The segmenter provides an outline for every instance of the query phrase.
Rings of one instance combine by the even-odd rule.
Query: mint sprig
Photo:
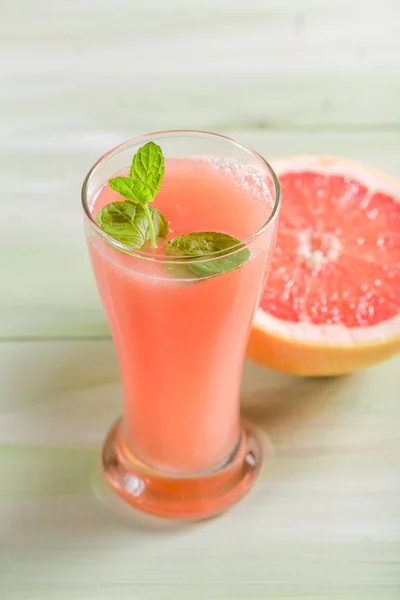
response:
[[[142,248],[151,237],[150,222],[153,228],[153,235],[165,238],[169,232],[168,224],[165,218],[159,210],[152,206],[146,207],[130,202],[113,202],[105,206],[98,215],[97,219],[100,226],[106,233],[118,241],[126,245],[136,249]],[[150,214],[150,220],[147,212],[148,210]]]
[[[216,232],[194,232],[194,233],[177,236],[167,242],[165,246],[165,254],[172,256],[193,257],[193,263],[189,260],[183,265],[177,265],[181,274],[184,266],[189,272],[197,277],[202,278],[218,275],[232,270],[237,268],[246,262],[250,257],[250,251],[237,239],[227,234]],[[198,261],[198,257],[210,255],[217,253],[217,257],[210,257],[210,259],[204,262]],[[234,246],[238,246],[237,250],[229,254]]]
[[[99,225],[112,237],[123,243],[122,238],[131,240],[130,246],[136,249],[141,249],[148,238],[153,249],[157,247],[156,236],[166,237],[169,231],[167,222],[158,210],[151,210],[148,204],[153,202],[161,186],[165,169],[164,164],[164,158],[161,148],[153,142],[148,142],[137,151],[132,160],[129,177],[116,177],[109,180],[110,187],[124,197],[128,202],[141,207],[141,211],[132,212],[128,209],[121,209],[124,214],[124,221],[122,226],[120,212],[114,208],[103,214],[108,205],[101,210],[97,218]],[[147,229],[145,237],[143,237],[143,215],[147,220]],[[106,222],[107,232],[102,224]],[[130,234],[128,228],[133,228]],[[162,225],[159,224],[162,216]],[[119,203],[110,203],[114,205]],[[139,245],[143,239],[143,243]]]
[[[150,205],[154,200],[162,184],[164,173],[164,158],[161,148],[153,142],[148,142],[137,151],[133,157],[128,178],[124,176],[114,177],[109,180],[110,187],[124,198],[126,202],[117,201],[108,204],[101,209],[97,216],[97,223],[107,234],[123,244],[135,249],[142,249],[149,239],[154,250],[157,246],[157,237],[166,239],[169,232],[168,222],[158,209]],[[208,278],[238,268],[250,258],[250,251],[237,239],[227,234],[216,232],[194,232],[194,233],[177,236],[166,243],[165,252],[166,256],[188,257],[188,260],[180,264],[170,264],[166,266],[167,271],[186,277]],[[203,256],[210,260],[198,261]]]

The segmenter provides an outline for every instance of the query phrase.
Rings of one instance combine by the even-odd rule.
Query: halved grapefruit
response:
[[[312,376],[334,375],[349,372],[386,359],[400,350],[400,181],[362,164],[337,158],[305,156],[297,156],[272,161],[282,186],[282,206],[276,248],[268,281],[255,318],[248,349],[249,357],[272,368],[289,373]]]

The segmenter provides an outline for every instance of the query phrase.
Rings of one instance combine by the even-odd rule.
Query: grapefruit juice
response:
[[[125,451],[145,468],[174,477],[191,477],[217,471],[227,465],[243,443],[239,407],[239,396],[244,356],[252,321],[262,289],[266,264],[271,258],[276,229],[274,221],[275,191],[262,167],[225,156],[178,157],[166,155],[164,180],[153,204],[167,219],[170,231],[166,240],[159,239],[157,249],[134,252],[116,247],[87,221],[87,238],[93,269],[117,351],[123,387],[124,413],[118,436]],[[219,274],[197,276],[188,268],[188,260],[171,258],[164,253],[165,242],[178,235],[213,231],[225,233],[243,242],[248,251],[246,262]],[[88,206],[93,222],[103,206],[123,199],[109,186],[108,179],[116,174],[109,172],[109,176],[93,194]],[[213,257],[202,257],[201,262],[221,260]]]

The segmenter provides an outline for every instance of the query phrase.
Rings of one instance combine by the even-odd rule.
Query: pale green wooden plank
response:
[[[121,410],[121,398],[118,367],[114,346],[110,340],[83,341],[73,342],[0,342],[0,389],[7,390],[0,397],[0,444],[23,445],[30,444],[42,446],[44,442],[69,446],[73,442],[81,445],[97,443],[101,440],[104,432]],[[400,373],[396,368],[398,358],[350,376],[323,379],[295,378],[266,370],[249,363],[246,372],[247,415],[254,420],[274,425],[273,442],[285,444],[287,454],[291,452],[291,444],[313,450],[313,436],[323,424],[324,430],[324,453],[329,451],[335,440],[354,452],[367,441],[384,439],[386,445],[397,445],[398,434]],[[357,436],[353,437],[352,427],[357,427]],[[296,433],[296,419],[301,426]],[[25,418],[29,418],[29,428]],[[339,433],[336,425],[341,425]]]
[[[382,128],[399,130],[400,112],[398,100],[400,93],[400,64],[384,59],[373,67],[376,71],[374,78],[362,69],[363,63],[350,73],[342,66],[325,69],[323,63],[304,73],[301,64],[296,65],[289,54],[287,67],[265,64],[265,56],[259,73],[246,74],[250,65],[244,66],[242,74],[233,64],[232,73],[224,73],[230,63],[221,65],[214,73],[186,73],[172,74],[165,71],[114,76],[110,85],[100,85],[100,72],[87,83],[86,71],[74,79],[70,72],[63,76],[53,73],[51,85],[45,74],[40,74],[32,87],[29,111],[25,110],[25,88],[19,83],[13,84],[14,72],[4,78],[4,86],[0,93],[0,105],[7,118],[0,119],[0,132],[10,137],[21,136],[21,147],[26,135],[40,143],[41,137],[47,134],[56,135],[60,144],[65,134],[67,141],[71,134],[91,133],[94,139],[101,133],[114,132],[128,138],[137,133],[177,128],[223,130],[230,128],[253,129],[285,129],[292,128],[330,130]],[[265,49],[266,53],[273,55],[275,51],[273,47]],[[12,52],[12,48],[2,47],[2,53]],[[212,55],[204,59],[212,64]],[[36,60],[40,62],[44,59],[40,54]],[[301,59],[308,64],[309,57]],[[398,55],[400,51],[400,47],[394,50]],[[170,57],[174,63],[178,57]],[[310,54],[317,53],[317,47]]]
[[[328,591],[319,589],[318,584],[300,592],[296,586],[286,586],[286,592],[282,586],[282,591],[276,592],[276,586],[255,583],[250,586],[246,584],[231,586],[219,586],[214,583],[210,585],[203,580],[194,588],[193,584],[176,584],[175,589],[179,590],[179,595],[173,590],[160,585],[157,589],[147,586],[134,586],[124,583],[77,585],[68,583],[64,584],[40,584],[40,588],[35,588],[30,584],[26,586],[22,584],[7,588],[8,599],[12,600],[29,597],[34,600],[76,600],[108,600],[116,597],[122,600],[127,599],[131,600],[134,594],[134,600],[148,600],[149,598],[157,600],[175,600],[181,598],[191,598],[195,600],[220,600],[228,598],[232,600],[265,600],[270,597],[276,600],[332,600],[338,598],[342,600],[398,600],[398,586],[385,586],[383,590],[379,584],[375,586],[369,585],[359,589],[355,593],[353,586],[337,586],[334,590]]]
[[[170,531],[125,523],[100,503],[91,490],[90,478],[101,438],[121,407],[117,367],[111,342],[83,342],[0,343],[0,388],[8,391],[0,397],[0,519],[0,582],[6,598],[67,598],[71,600],[130,598],[185,600],[189,598],[252,599],[275,598],[317,600],[340,597],[346,600],[395,600],[400,584],[400,525],[399,486],[400,454],[398,445],[400,372],[398,358],[350,377],[322,380],[296,379],[247,364],[243,388],[243,404],[246,415],[261,425],[275,447],[274,461],[266,466],[254,491],[238,506],[222,518],[201,525]]]
[[[0,338],[70,338],[108,335],[108,330],[98,296],[85,245],[80,204],[80,184],[85,171],[100,154],[129,135],[128,130],[125,135],[109,134],[95,138],[89,136],[71,134],[64,141],[53,135],[42,135],[35,150],[35,141],[26,139],[27,147],[22,143],[8,150],[0,144],[0,172],[2,179],[2,189],[7,198],[3,213],[6,226],[2,231],[0,246],[2,281],[2,292],[0,296]],[[268,158],[301,152],[340,155],[359,159],[400,177],[400,132],[366,132],[256,131],[228,129],[227,133],[254,147]],[[18,173],[20,163],[27,164],[27,182]]]
[[[68,132],[112,130],[134,132],[181,126],[217,129],[231,126],[256,127],[260,124],[274,127],[307,126],[336,127],[342,125],[368,127],[372,124],[391,126],[399,124],[400,60],[400,38],[396,33],[400,23],[400,5],[395,1],[354,3],[329,1],[251,2],[241,0],[220,4],[197,0],[188,4],[185,0],[145,5],[140,1],[95,2],[84,5],[76,1],[53,7],[49,1],[32,4],[29,0],[20,0],[4,12],[0,21],[0,50],[13,58],[2,63],[0,97],[1,114],[0,129],[9,137],[24,133],[40,138],[44,131],[63,137]],[[29,101],[26,94],[27,76],[29,80]]]

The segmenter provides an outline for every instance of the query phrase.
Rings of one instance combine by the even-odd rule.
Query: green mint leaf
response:
[[[164,172],[164,157],[161,148],[153,142],[148,142],[137,151],[132,160],[132,164],[130,170],[130,177],[137,185],[136,191],[138,200],[141,204],[145,203],[152,202],[160,188],[162,183]]]
[[[151,236],[148,215],[143,206],[127,202],[114,202],[107,205],[101,210],[97,216],[97,221],[100,227],[109,235],[120,242],[135,249],[141,249]],[[154,207],[148,207],[155,234],[156,236],[164,238],[168,235],[169,229],[167,221],[160,211]]]
[[[134,181],[128,177],[118,177],[109,179],[109,184],[112,189],[117,192],[121,195],[128,200],[135,203],[139,203],[136,193],[136,185]]]
[[[150,239],[152,249],[157,248],[156,239],[158,232],[157,227],[168,228],[168,223],[158,210],[156,214],[149,209],[148,204],[154,201],[155,197],[161,186],[164,173],[164,157],[161,148],[153,142],[148,142],[137,151],[132,160],[129,177],[116,177],[109,180],[110,187],[132,203],[141,205],[144,210],[144,215],[148,223],[148,231],[145,239]],[[133,233],[129,219],[132,215],[126,210],[124,224],[118,223],[118,232],[114,222],[111,227],[115,234],[110,233],[114,238],[123,241],[116,236],[128,236],[131,240]],[[143,215],[139,210],[135,218],[139,224],[142,219]],[[132,247],[138,248],[143,246],[137,245],[141,236]],[[110,227],[110,223],[101,227],[106,231],[105,226]],[[140,225],[140,237],[144,226]],[[126,227],[130,228],[129,232]]]
[[[250,251],[243,245],[243,249],[227,256],[222,255],[224,251],[228,252],[234,246],[241,244],[239,240],[227,234],[216,232],[196,232],[175,237],[166,243],[165,248],[165,254],[173,256],[197,257],[209,254],[219,252],[222,256],[203,262],[188,262],[184,265],[175,265],[182,273],[182,266],[185,266],[188,271],[198,277],[204,278],[221,274],[230,271],[239,267],[249,259],[250,255]],[[167,269],[171,272],[171,268]]]
[[[140,181],[125,177],[117,177],[109,180],[110,187],[115,191],[116,191],[129,201],[134,203],[143,205],[154,200],[154,196],[151,190],[145,184]]]

